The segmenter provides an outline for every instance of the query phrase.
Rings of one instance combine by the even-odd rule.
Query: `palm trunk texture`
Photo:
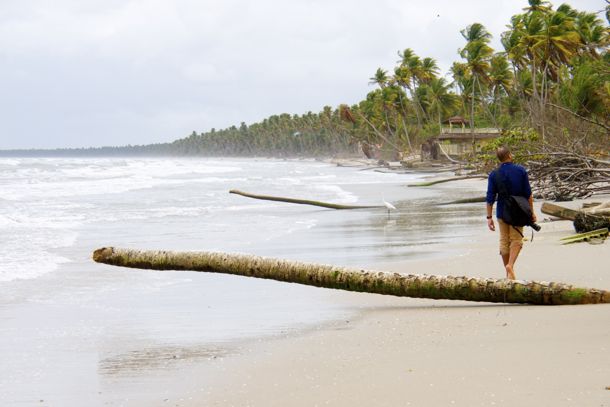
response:
[[[246,255],[209,252],[192,252],[148,251],[106,247],[93,251],[93,261],[118,266],[143,269],[164,270],[186,270],[221,273],[276,280],[319,287],[380,294],[420,298],[458,300],[501,303],[523,303],[541,305],[562,305],[610,303],[610,291],[575,287],[567,284],[513,280],[484,279],[480,278],[424,275],[412,275],[356,269]]]

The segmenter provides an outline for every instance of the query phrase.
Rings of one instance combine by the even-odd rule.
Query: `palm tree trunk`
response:
[[[100,263],[133,268],[160,270],[185,270],[231,274],[351,291],[421,298],[459,300],[502,303],[525,303],[543,305],[550,305],[610,303],[610,291],[580,288],[558,283],[530,282],[515,280],[500,280],[462,277],[419,275],[410,275],[348,268],[244,255],[208,252],[143,251],[108,247],[95,250],[93,260]]]
[[[471,106],[470,125],[471,133],[475,134],[474,133],[474,114],[475,94],[475,89],[477,76],[473,74],[473,79],[471,97]]]
[[[548,71],[548,63],[546,61],[542,76],[541,90],[540,107],[541,117],[540,115],[541,124],[540,122],[541,130],[541,137],[543,144],[545,140],[546,126],[545,120],[546,118],[546,102],[548,95],[548,83],[547,79]]]
[[[406,138],[410,154],[414,152],[410,139],[410,137],[408,131],[407,125],[403,116],[401,114],[401,120]]]
[[[418,129],[421,130],[422,128],[422,119],[420,115],[420,109],[421,105],[419,103],[418,98],[414,90],[410,87],[409,86],[409,91],[414,102],[414,109],[415,109],[418,126]]]
[[[384,107],[384,116],[387,130],[388,138],[388,139],[393,138],[391,139],[396,139],[395,134],[395,132],[393,132],[391,126],[388,116],[387,110]]]
[[[532,97],[533,101],[532,106],[534,106],[532,113],[534,120],[535,120],[534,127],[540,129],[542,140],[543,143],[545,139],[545,131],[543,121],[543,117],[544,113],[542,108],[543,104],[542,99],[543,101],[542,88],[538,90],[538,83],[536,73],[536,62],[535,57],[532,62],[531,74],[532,76]]]
[[[401,107],[402,113],[404,113],[404,115],[402,114],[398,114],[400,115],[406,138],[408,144],[409,152],[412,153],[413,151],[407,127],[406,126],[405,117],[407,117],[407,113],[406,108],[404,105],[403,99],[401,94],[399,91],[399,99]]]
[[[359,209],[382,208],[384,207],[380,205],[345,205],[309,200],[274,196],[253,194],[237,190],[230,190],[229,193],[255,199],[290,203],[308,205],[340,210],[351,209]]]
[[[472,142],[473,153],[476,153],[474,130],[474,115],[475,93],[475,88],[477,76],[473,75],[472,91],[471,96],[472,99],[471,102],[470,127],[471,132]]]
[[[375,127],[362,113],[358,112],[359,116],[365,121],[380,138],[399,151],[399,147],[394,144]]]
[[[438,111],[438,115],[439,131],[439,135],[442,134],[442,121],[441,110],[441,106],[439,103]]]
[[[478,85],[481,97],[481,103],[484,108],[487,112],[491,118],[494,124],[494,127],[498,127],[495,117],[492,113],[489,107],[485,101],[484,93],[481,84],[479,80]]]

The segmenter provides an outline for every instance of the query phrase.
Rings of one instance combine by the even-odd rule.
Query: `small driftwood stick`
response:
[[[95,250],[93,260],[100,263],[133,268],[161,270],[185,270],[222,273],[267,279],[333,289],[408,297],[504,303],[524,303],[542,305],[564,305],[610,303],[610,291],[576,287],[562,283],[487,279],[481,278],[404,274],[374,271],[300,262],[246,255],[208,252],[184,252],[135,250],[108,247]]]
[[[445,205],[458,204],[475,203],[479,203],[486,202],[486,197],[482,196],[484,197],[478,197],[461,199],[448,202],[439,203],[438,205]]]
[[[381,208],[385,206],[377,205],[372,206],[364,205],[344,205],[310,200],[298,199],[264,195],[260,195],[248,193],[237,190],[230,190],[229,193],[235,194],[250,198],[263,200],[283,202],[298,204],[310,205],[328,208],[341,210],[346,209],[356,209],[377,208]]]

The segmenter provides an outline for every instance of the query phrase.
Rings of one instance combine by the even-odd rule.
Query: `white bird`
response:
[[[388,212],[388,216],[389,216],[391,211],[393,210],[397,210],[397,208],[392,204],[388,202],[382,197],[382,201],[385,207],[387,208]]]

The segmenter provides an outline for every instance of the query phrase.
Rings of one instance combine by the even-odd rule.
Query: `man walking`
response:
[[[491,231],[495,231],[495,225],[492,216],[494,202],[497,200],[496,214],[500,231],[500,252],[506,273],[506,278],[514,280],[515,278],[514,265],[521,250],[523,242],[523,227],[516,227],[503,222],[505,201],[503,195],[498,193],[502,187],[497,186],[499,181],[496,172],[500,174],[499,180],[505,184],[506,190],[510,191],[510,195],[522,196],[528,199],[532,212],[532,221],[536,222],[536,216],[533,209],[533,199],[530,184],[526,170],[521,166],[514,164],[512,155],[509,149],[503,146],[497,149],[496,153],[499,160],[501,162],[497,169],[493,171],[489,174],[486,199],[487,205],[487,219],[488,227]]]

